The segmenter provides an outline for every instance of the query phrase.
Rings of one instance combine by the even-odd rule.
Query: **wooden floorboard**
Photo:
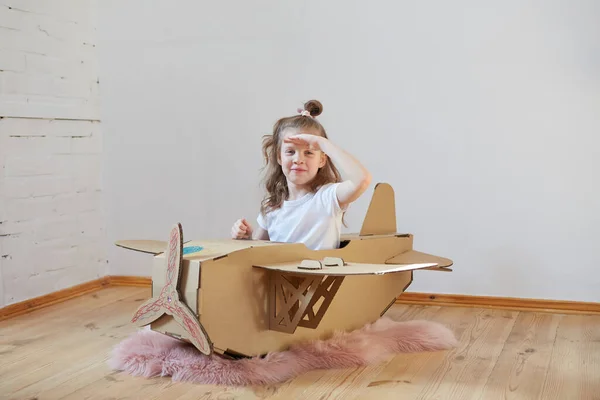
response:
[[[149,296],[148,288],[130,287],[108,287],[108,288],[0,322],[0,399],[282,399],[554,399],[600,400],[600,315],[572,315],[497,309],[395,304],[388,310],[387,315],[397,320],[425,319],[442,323],[454,331],[459,340],[458,348],[448,351],[399,355],[377,365],[339,370],[311,371],[285,383],[260,387],[241,388],[173,382],[168,377],[148,379],[130,376],[110,370],[106,364],[111,348],[137,329],[129,321],[133,311]]]

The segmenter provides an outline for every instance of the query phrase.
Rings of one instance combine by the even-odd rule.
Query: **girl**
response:
[[[371,175],[356,159],[329,141],[324,128],[315,118],[322,113],[323,107],[319,101],[311,100],[304,105],[304,110],[298,109],[299,115],[283,118],[276,122],[272,135],[265,136],[263,142],[263,154],[268,168],[265,181],[267,196],[263,199],[258,217],[258,227],[255,231],[247,220],[242,218],[235,222],[231,230],[232,238],[239,239],[271,240],[276,242],[303,243],[309,248],[315,250],[339,248],[342,218],[348,206],[363,194],[371,182]],[[347,179],[342,181],[336,165],[344,172]]]

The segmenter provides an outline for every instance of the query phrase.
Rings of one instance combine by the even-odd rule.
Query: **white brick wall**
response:
[[[5,116],[44,118],[87,119],[98,119],[99,112],[98,89],[98,80],[95,43],[95,13],[94,2],[90,0],[60,0],[52,1],[30,0],[4,0],[0,6],[0,115]]]
[[[65,0],[48,2],[29,0],[6,0],[0,7],[0,163],[1,167],[0,180],[0,307],[72,286],[104,275],[106,268],[101,170],[102,154],[102,134],[99,120],[98,83],[95,46],[95,11],[93,1]]]

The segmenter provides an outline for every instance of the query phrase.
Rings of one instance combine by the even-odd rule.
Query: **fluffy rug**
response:
[[[202,354],[189,344],[150,330],[140,330],[130,336],[115,347],[109,360],[109,365],[113,370],[122,371],[135,376],[153,377],[160,376],[171,376],[173,381],[183,381],[206,384],[242,386],[280,383],[313,369],[335,369],[362,366],[380,362],[398,353],[446,350],[456,346],[457,341],[453,333],[446,327],[434,322],[417,320],[404,322],[397,322],[387,317],[383,317],[375,322],[352,332],[336,332],[329,339],[304,342],[293,345],[287,351],[273,352],[261,357],[234,360],[225,358],[215,354],[208,356]]]

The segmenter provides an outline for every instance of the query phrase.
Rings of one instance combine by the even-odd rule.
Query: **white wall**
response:
[[[6,0],[0,7],[0,162],[2,169],[0,177],[0,307],[42,295],[94,279],[105,274],[106,265],[101,175],[102,136],[99,121],[98,80],[95,49],[95,12],[90,1],[71,1],[51,2]]]
[[[105,166],[110,274],[150,275],[150,257],[113,247],[115,239],[165,239],[171,223],[181,221],[186,239],[227,237],[232,222],[240,216],[255,217],[261,194],[258,188],[261,134],[269,132],[276,118],[293,113],[305,99],[322,99],[325,109],[322,119],[333,140],[360,158],[378,181],[390,182],[396,190],[398,230],[415,233],[415,249],[454,259],[454,273],[417,272],[411,291],[590,301],[599,301],[600,274],[595,265],[597,243],[600,239],[600,138],[600,27],[600,8],[594,1],[497,3],[483,6],[475,2],[426,4],[325,2],[202,3],[189,1],[148,3],[105,1],[100,4],[99,56],[107,162]],[[371,191],[354,205],[348,217],[350,232],[359,230]]]
[[[232,223],[240,216],[255,217],[260,196],[257,175],[261,167],[260,144],[261,135],[268,132],[277,116],[295,109],[296,94],[286,92],[290,79],[300,79],[298,68],[288,61],[298,39],[287,18],[290,5],[273,2],[260,4],[239,2],[235,4],[180,2],[175,6],[166,2],[149,3],[141,1],[102,1],[100,5],[98,49],[102,100],[102,119],[107,160],[104,166],[110,274],[150,276],[148,255],[133,253],[113,246],[117,239],[144,238],[164,240],[174,222],[182,221],[185,238],[227,237]],[[130,15],[137,15],[133,25]]]

